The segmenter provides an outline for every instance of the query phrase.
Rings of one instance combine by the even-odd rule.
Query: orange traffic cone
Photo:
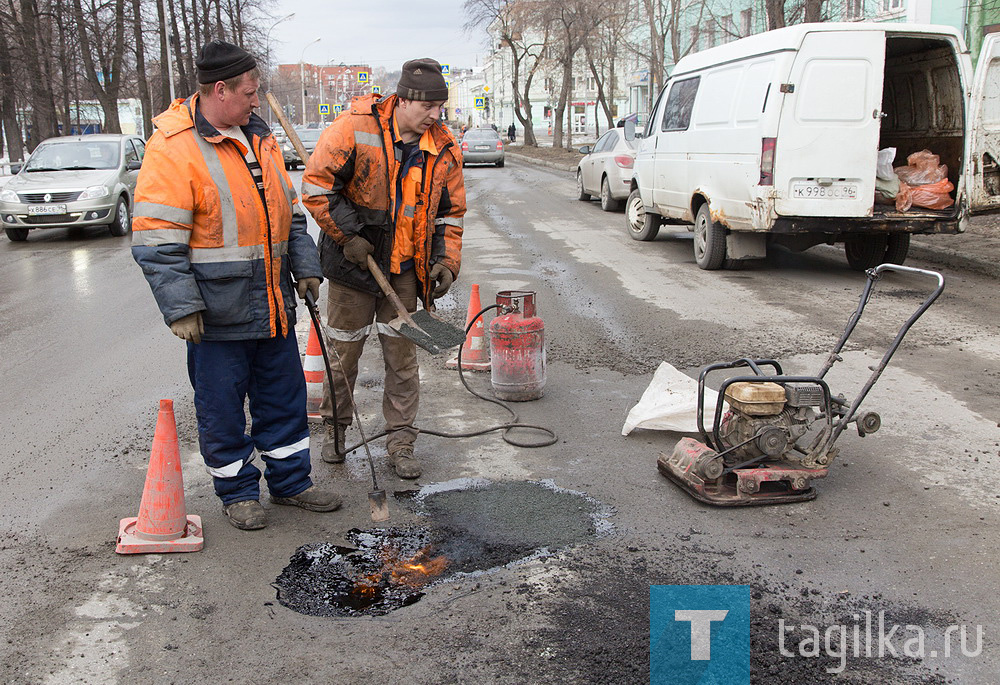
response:
[[[325,366],[315,324],[311,324],[303,368],[307,390],[307,414],[309,419],[317,420],[321,418],[320,409],[323,398],[323,386],[325,374]]]
[[[491,367],[488,350],[485,340],[483,318],[479,317],[467,336],[461,350],[462,354],[461,365],[463,370],[488,371]],[[483,309],[480,302],[479,285],[473,283],[468,308],[466,325],[467,329],[473,318]],[[457,368],[458,364],[457,354],[446,362],[446,368]]]
[[[204,541],[200,516],[186,515],[183,484],[172,399],[161,399],[152,450],[138,517],[121,519],[116,552],[122,554],[182,552],[197,551],[203,549]]]

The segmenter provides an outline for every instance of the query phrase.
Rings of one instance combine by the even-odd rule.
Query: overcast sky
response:
[[[275,26],[270,34],[270,48],[278,63],[297,63],[301,59],[312,64],[339,63],[360,63],[397,71],[406,60],[418,57],[431,57],[454,67],[473,67],[481,63],[485,34],[467,35],[462,28],[466,21],[461,0],[384,0],[354,1],[280,0],[272,7],[275,20],[293,12],[296,16]],[[308,43],[319,36],[320,42],[306,47]]]

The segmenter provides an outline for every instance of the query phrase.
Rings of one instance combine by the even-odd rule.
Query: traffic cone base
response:
[[[204,544],[203,531],[200,517],[186,515],[182,472],[172,400],[164,399],[160,403],[149,463],[138,516],[120,520],[116,551],[120,554],[186,552],[202,550]]]
[[[488,350],[484,333],[485,329],[482,318],[478,318],[471,328],[461,349],[462,354],[461,367],[463,371],[490,371],[491,367]],[[481,310],[481,305],[478,284],[472,284],[466,322],[466,329],[473,323],[473,319]],[[458,352],[445,363],[446,368],[458,369]]]
[[[186,526],[182,536],[172,540],[148,540],[139,536],[135,530],[139,517],[126,518],[121,520],[117,541],[116,552],[120,554],[192,552],[203,549],[204,541],[201,517],[196,515],[187,515],[186,520]]]

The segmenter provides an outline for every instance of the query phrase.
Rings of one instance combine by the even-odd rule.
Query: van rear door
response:
[[[970,150],[966,188],[970,209],[974,212],[1000,209],[1000,34],[985,35],[981,54],[976,68],[970,105],[970,118],[967,127],[970,132]]]
[[[885,32],[876,30],[816,31],[806,34],[793,62],[788,83],[780,85],[783,95],[774,160],[775,212],[785,216],[833,216],[856,217],[870,216],[873,208],[875,175],[879,138],[885,55]]]

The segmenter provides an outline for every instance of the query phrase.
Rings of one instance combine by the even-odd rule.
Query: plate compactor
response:
[[[686,437],[680,440],[671,455],[661,454],[657,463],[659,471],[699,501],[718,506],[743,506],[794,502],[813,499],[817,495],[811,481],[825,477],[839,450],[834,445],[844,430],[853,423],[861,437],[879,430],[882,420],[877,413],[857,411],[911,327],[944,290],[944,279],[940,273],[892,264],[883,264],[867,272],[867,281],[858,306],[840,339],[816,376],[785,376],[779,363],[772,359],[745,359],[708,365],[699,373],[697,421],[702,442]],[[840,354],[859,321],[879,279],[886,270],[930,276],[938,281],[934,290],[903,325],[856,398],[849,403],[843,395],[833,396],[824,377],[836,362],[842,360]],[[705,430],[704,399],[707,376],[714,371],[749,368],[746,375],[729,375],[720,385],[711,431]]]

